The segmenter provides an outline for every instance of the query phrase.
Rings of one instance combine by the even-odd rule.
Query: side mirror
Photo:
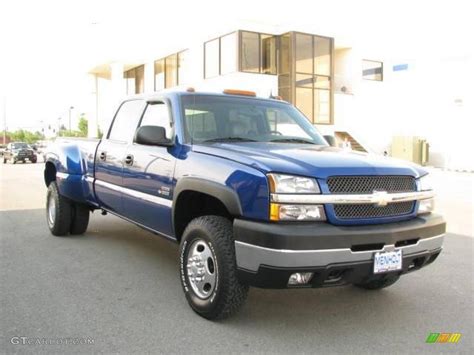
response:
[[[337,145],[335,137],[331,135],[324,135],[324,137],[328,144],[332,147],[337,147]]]
[[[135,134],[134,141],[135,143],[145,145],[167,146],[171,146],[174,144],[170,139],[166,138],[166,131],[164,127],[156,126],[142,126],[137,129]]]

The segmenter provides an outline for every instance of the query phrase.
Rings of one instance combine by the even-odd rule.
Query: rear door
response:
[[[125,216],[122,201],[123,177],[123,162],[127,147],[131,142],[137,126],[145,108],[145,100],[133,100],[125,101],[120,107],[115,116],[106,138],[102,140],[97,149],[95,165],[95,193],[100,205],[109,210]]]
[[[176,160],[173,147],[143,145],[132,143],[127,150],[123,176],[124,191],[123,200],[127,215],[131,219],[145,226],[168,236],[172,236],[172,215],[171,211],[174,182],[173,177]],[[172,121],[170,107],[165,101],[148,103],[145,112],[139,126],[160,126],[165,128],[167,138],[172,139]]]

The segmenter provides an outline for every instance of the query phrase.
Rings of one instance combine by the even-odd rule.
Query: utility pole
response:
[[[73,106],[70,106],[69,111],[69,132],[71,132],[71,110],[75,109],[74,108]]]
[[[4,129],[3,132],[3,144],[6,144],[6,133],[7,127],[6,110],[6,96],[4,96],[3,101],[4,101],[3,110]]]

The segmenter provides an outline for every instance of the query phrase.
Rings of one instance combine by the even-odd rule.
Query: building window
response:
[[[161,59],[154,62],[154,78],[155,76],[154,84],[154,90],[157,91],[161,90],[165,88],[165,59]]]
[[[220,48],[220,41],[218,37],[217,39],[204,43],[204,63],[205,61],[204,70],[204,78],[209,78],[217,76],[220,74],[220,66],[219,62]]]
[[[177,54],[178,58],[178,62],[177,81],[178,85],[181,85],[186,84],[190,82],[190,71],[189,54],[188,50],[184,50],[186,51],[182,51]]]
[[[295,75],[295,89],[294,93],[295,97],[294,103],[313,123],[320,124],[331,124],[331,66],[332,40],[329,38],[300,33],[294,33]]]
[[[204,45],[204,78],[210,78],[234,72],[237,70],[237,31],[207,42]]]
[[[124,76],[126,83],[126,94],[128,95],[139,94],[144,92],[144,65],[139,66],[124,72]]]
[[[165,58],[165,88],[169,88],[173,87],[177,85],[178,66],[177,59],[177,54],[173,54]]]
[[[237,33],[236,32],[220,37],[220,74],[222,75],[234,72],[237,70]]]
[[[154,71],[155,81],[154,86],[156,91],[184,84],[190,81],[189,69],[188,50],[186,50],[170,55],[165,58],[154,61]]]
[[[276,74],[276,37],[271,35],[245,31],[240,31],[240,71],[244,72],[268,74]]]
[[[377,61],[367,60],[363,60],[362,65],[362,75],[363,79],[367,80],[378,81],[383,81],[383,62]]]

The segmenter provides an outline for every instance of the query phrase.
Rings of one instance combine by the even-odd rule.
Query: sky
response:
[[[138,0],[130,1],[72,0],[68,1],[38,0],[1,0],[0,8],[0,117],[5,118],[8,129],[24,128],[35,130],[46,122],[57,122],[58,117],[67,118],[70,106],[74,107],[72,113],[75,118],[82,112],[83,98],[88,90],[85,74],[96,65],[115,60],[142,60],[165,48],[173,49],[173,42],[184,39],[191,41],[211,33],[221,33],[254,24],[275,24],[284,31],[295,23],[310,24],[319,29],[318,34],[333,36],[342,41],[346,37],[365,46],[383,48],[385,52],[419,61],[430,58],[433,74],[433,84],[443,85],[443,81],[455,87],[468,88],[467,78],[462,75],[451,77],[449,68],[440,68],[446,62],[473,63],[474,43],[470,37],[474,31],[470,1],[427,1],[423,0],[373,1],[266,0],[214,1],[209,0],[191,1],[152,1]],[[4,122],[2,118],[0,126],[3,130]]]

